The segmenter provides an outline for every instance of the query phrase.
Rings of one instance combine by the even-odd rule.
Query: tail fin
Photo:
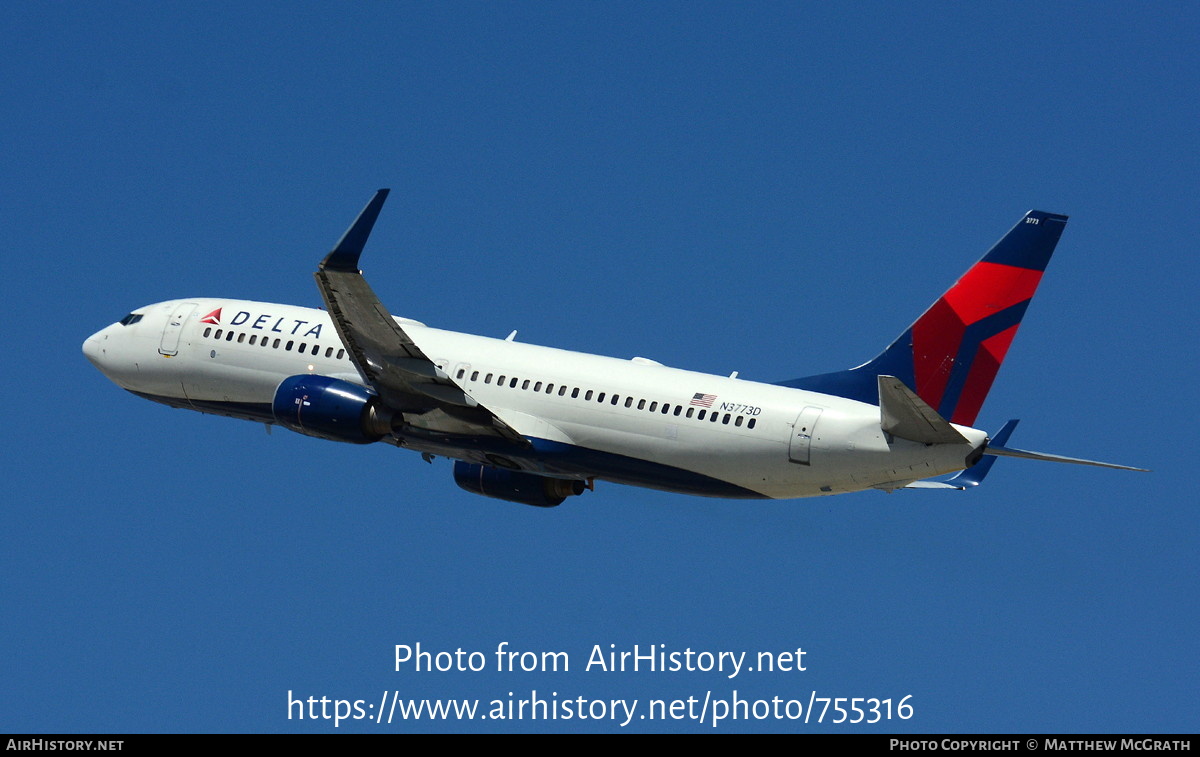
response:
[[[1067,216],[1031,210],[944,294],[881,354],[862,366],[843,371],[780,382],[781,385],[832,394],[875,404],[879,401],[877,376],[885,375],[897,377],[943,417],[961,426],[973,424],[1065,227]]]

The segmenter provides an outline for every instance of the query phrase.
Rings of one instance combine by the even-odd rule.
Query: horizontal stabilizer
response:
[[[904,439],[926,444],[969,444],[967,440],[931,407],[895,376],[879,375],[877,379],[882,430],[888,433]]]
[[[984,456],[972,466],[943,481],[922,480],[909,483],[905,488],[952,489],[961,490],[980,485],[987,475],[995,461],[994,457]],[[1007,422],[993,438],[994,442],[1001,444],[1006,443],[1019,421],[1015,419]]]
[[[989,443],[984,450],[985,455],[1013,457],[1063,463],[1079,464],[1125,470],[1144,472],[1150,472],[1148,469],[1089,460],[1009,448],[995,444]]]
[[[900,488],[909,489],[949,489],[962,491],[966,489],[966,486],[962,484],[955,485],[948,481],[919,480],[911,482]]]

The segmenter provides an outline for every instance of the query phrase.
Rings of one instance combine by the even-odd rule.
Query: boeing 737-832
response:
[[[390,315],[360,273],[358,261],[389,190],[378,191],[315,273],[326,310],[243,300],[190,298],[144,306],[86,339],[82,351],[111,380],[136,395],[172,406],[277,425],[317,438],[362,444],[380,442],[452,459],[455,482],[471,492],[536,506],[555,506],[600,480],[706,496],[738,498],[793,498],[874,489],[965,488],[980,482],[997,455],[1141,470],[1114,465],[1005,447],[1013,420],[993,438],[972,427],[1068,218],[1032,210],[878,357],[854,369],[770,384],[671,368],[644,358],[623,360],[441,330]],[[949,481],[926,480],[957,472]]]

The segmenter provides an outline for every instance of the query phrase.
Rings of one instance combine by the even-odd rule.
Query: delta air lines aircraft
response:
[[[362,276],[358,261],[389,190],[378,191],[314,274],[326,309],[227,299],[191,298],[148,304],[86,339],[82,351],[112,382],[137,395],[166,405],[276,425],[313,437],[360,444],[381,442],[452,460],[455,482],[469,492],[549,508],[604,481],[697,495],[733,498],[796,498],[874,489],[927,488],[962,489],[979,484],[997,455],[1142,470],[1005,447],[1016,421],[1009,421],[994,438],[972,427],[1068,218],[1039,211],[1028,212],[993,248],[878,356],[857,368],[768,384],[671,368],[645,358],[617,359],[516,342],[442,330],[390,314]]]

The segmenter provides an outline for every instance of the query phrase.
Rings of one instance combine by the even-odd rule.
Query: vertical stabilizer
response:
[[[973,425],[1066,224],[1067,216],[1031,210],[996,244],[879,356],[857,368],[782,382],[781,385],[842,396],[874,404],[879,403],[877,376],[895,376],[950,423]]]

